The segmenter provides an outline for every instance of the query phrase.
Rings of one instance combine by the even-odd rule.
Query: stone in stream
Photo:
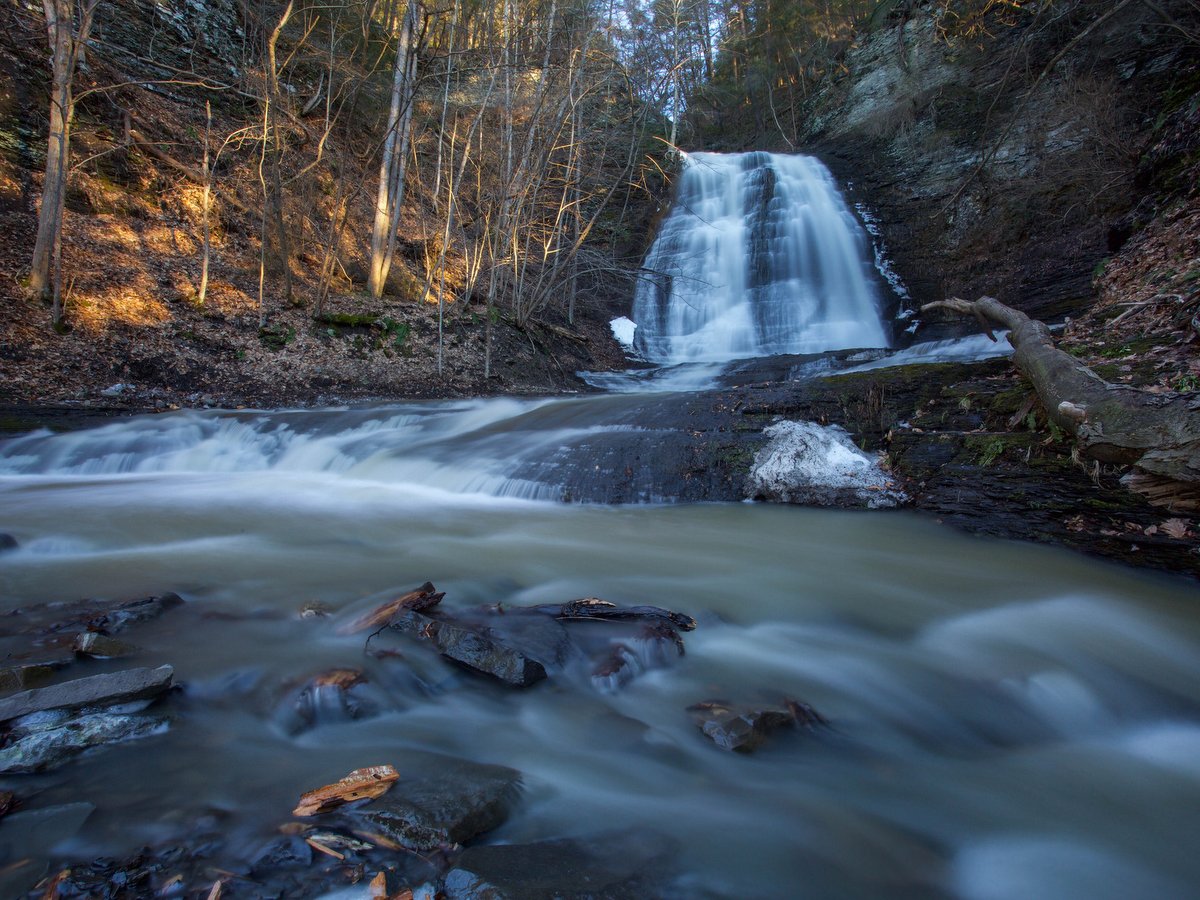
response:
[[[103,635],[112,635],[133,624],[155,618],[167,610],[183,604],[183,600],[173,592],[126,601],[113,601],[89,599],[42,604],[13,610],[0,615],[0,637],[39,635],[43,641],[59,635],[71,635],[86,632],[96,632]]]
[[[401,777],[386,795],[347,815],[346,820],[351,830],[367,840],[384,840],[414,851],[430,851],[446,845],[460,844],[503,823],[519,794],[521,774],[512,768],[444,757],[431,757],[429,763],[413,771],[401,763]]]
[[[141,650],[135,645],[94,632],[85,632],[76,636],[73,646],[76,653],[82,655],[100,659],[116,658],[135,655]]]
[[[0,533],[0,553],[17,549],[19,545],[18,541],[11,534],[5,533]]]
[[[326,722],[367,718],[378,713],[379,706],[365,695],[367,680],[359,668],[337,668],[324,671],[309,678],[299,685],[290,685],[283,699],[277,706],[274,719],[286,733],[294,735]]]
[[[169,664],[154,668],[139,668],[95,675],[21,692],[0,700],[0,722],[4,722],[34,713],[53,710],[112,705],[156,697],[171,688],[174,670]]]
[[[0,751],[0,774],[27,773],[44,771],[58,767],[84,751],[93,747],[127,741],[162,732],[169,722],[165,717],[147,716],[99,711],[76,716],[58,709],[52,712],[36,713],[16,723],[10,733],[7,745]]]
[[[622,642],[614,642],[608,651],[597,660],[592,671],[591,680],[593,687],[603,692],[610,693],[617,691],[646,670],[664,667],[685,654],[684,642],[676,630],[664,621],[645,625],[635,638]]]
[[[547,677],[544,663],[518,648],[511,634],[497,634],[497,630],[483,624],[407,611],[392,620],[392,627],[402,632],[430,641],[444,657],[513,686],[527,687]]]
[[[675,851],[675,843],[659,835],[634,832],[613,832],[590,836],[586,839],[564,839],[525,844],[478,846],[466,849],[443,881],[443,895],[449,900],[609,900],[643,900],[648,897],[662,896],[673,871],[671,859]]]
[[[785,703],[786,709],[770,708],[736,708],[722,701],[707,701],[687,707],[698,727],[721,749],[747,753],[759,747],[771,732],[784,727],[800,726],[810,730],[827,725],[827,721],[808,704],[788,699]]]

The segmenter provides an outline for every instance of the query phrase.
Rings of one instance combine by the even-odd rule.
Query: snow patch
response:
[[[635,332],[637,328],[637,324],[627,317],[622,316],[611,320],[610,325],[614,338],[627,349],[632,349],[633,347]]]
[[[748,494],[753,499],[824,506],[865,506],[869,508],[895,507],[907,499],[873,458],[856,447],[845,430],[836,426],[823,426],[809,422],[782,421],[763,430],[770,442],[756,454],[748,479]]]

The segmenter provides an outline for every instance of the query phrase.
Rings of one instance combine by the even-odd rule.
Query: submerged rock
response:
[[[827,725],[826,720],[808,704],[788,699],[783,708],[738,709],[722,701],[706,701],[687,708],[699,728],[721,749],[740,752],[752,752],[773,732],[784,727],[800,726],[810,730]]]
[[[659,835],[631,832],[612,832],[590,836],[587,840],[564,839],[527,844],[468,847],[444,880],[443,893],[450,900],[622,900],[638,900],[661,895],[672,870],[670,860],[675,848],[671,841]]]
[[[311,677],[298,686],[293,684],[277,707],[273,718],[287,734],[296,734],[326,722],[366,718],[378,713],[379,706],[365,695],[367,680],[359,668],[338,668],[325,671]]]
[[[15,537],[7,533],[0,533],[0,553],[18,548],[19,544]]]
[[[521,776],[518,771],[504,766],[481,764],[453,758],[438,758],[421,774],[404,773],[388,794],[351,815],[353,830],[369,839],[373,834],[410,850],[426,851],[450,844],[463,843],[478,835],[495,828],[504,822],[519,793]]]
[[[763,433],[770,441],[756,454],[748,478],[748,495],[751,499],[822,506],[883,508],[900,505],[906,498],[875,460],[854,446],[847,432],[838,426],[822,426],[813,422],[783,421],[766,428]]]

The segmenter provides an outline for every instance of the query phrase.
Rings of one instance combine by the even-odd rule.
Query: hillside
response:
[[[91,403],[135,406],[333,403],[356,398],[542,392],[578,386],[575,370],[608,368],[624,360],[606,324],[628,294],[661,183],[646,108],[579,22],[551,9],[500,44],[486,22],[446,18],[450,10],[421,9],[412,41],[410,128],[393,263],[377,297],[368,288],[372,228],[396,51],[405,32],[374,6],[308,7],[120,0],[100,3],[75,80],[76,110],[62,240],[62,323],[53,331],[50,305],[26,292],[45,165],[50,84],[41,11],[12,4],[0,9],[0,223],[0,287],[8,313],[0,332],[0,371],[8,403]],[[496,77],[500,51],[519,76],[515,84]],[[211,244],[208,280],[200,297],[206,230]]]

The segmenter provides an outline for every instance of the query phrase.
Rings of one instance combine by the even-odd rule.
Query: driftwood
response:
[[[386,625],[400,613],[410,611],[424,611],[438,604],[445,596],[444,592],[437,592],[432,583],[426,582],[421,586],[390,601],[338,628],[336,632],[342,636],[380,628]]]
[[[1014,348],[1013,362],[1032,384],[1051,421],[1075,437],[1082,454],[1100,462],[1134,466],[1122,483],[1144,495],[1153,503],[1181,510],[1200,510],[1200,396],[1174,393],[1156,394],[1106,382],[1069,354],[1055,348],[1048,326],[986,295],[972,302],[954,298],[924,305],[921,311],[946,310],[975,317],[986,324],[1009,329],[1008,339]]]
[[[297,816],[313,816],[357,800],[378,797],[387,792],[400,776],[390,764],[357,769],[333,784],[303,794],[293,814]]]
[[[609,601],[590,597],[575,600],[561,604],[545,604],[519,608],[524,611],[532,611],[551,615],[560,620],[629,620],[652,619],[666,620],[680,630],[691,631],[696,628],[696,621],[690,616],[653,606],[620,607]]]

